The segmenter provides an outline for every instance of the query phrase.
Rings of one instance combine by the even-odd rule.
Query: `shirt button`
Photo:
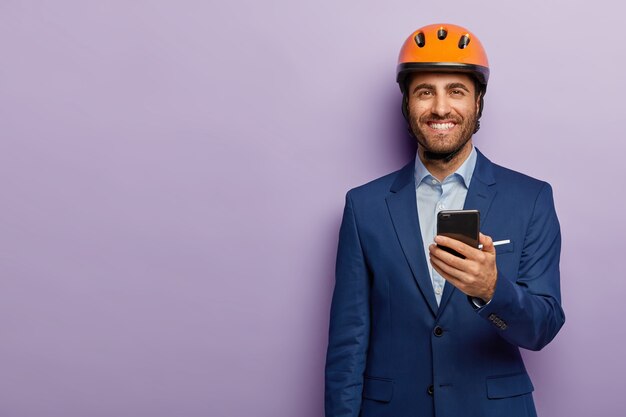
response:
[[[446,207],[442,204],[439,204],[438,208],[441,210],[442,210]]]
[[[432,179],[431,182],[433,184],[437,184],[437,180],[436,179]]]
[[[435,292],[437,295],[441,295],[442,291],[441,292],[441,288],[437,288],[436,287]]]

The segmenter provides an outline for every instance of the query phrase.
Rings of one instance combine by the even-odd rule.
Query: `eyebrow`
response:
[[[435,88],[436,87],[432,84],[425,83],[421,83],[414,87],[412,94],[413,93],[420,89],[425,89],[434,90]]]
[[[462,89],[469,93],[470,92],[468,88],[467,88],[465,84],[457,82],[453,82],[455,83],[450,83],[445,86],[446,90],[455,89]],[[413,92],[414,94],[417,90],[422,89],[434,90],[436,89],[434,85],[433,84],[425,83],[421,83],[414,87],[412,94]]]
[[[451,83],[446,86],[446,89],[455,89],[457,88],[462,89],[469,93],[470,92],[468,88],[467,88],[465,84],[456,82],[458,83]]]

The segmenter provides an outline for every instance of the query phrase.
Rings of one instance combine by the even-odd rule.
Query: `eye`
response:
[[[454,95],[460,95],[458,96],[464,95],[464,91],[460,89],[453,89],[452,91],[451,89],[451,94]]]
[[[420,97],[427,97],[432,96],[432,92],[429,90],[420,90],[417,92],[417,96]]]

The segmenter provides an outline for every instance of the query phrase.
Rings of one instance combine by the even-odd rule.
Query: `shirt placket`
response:
[[[452,178],[446,178],[443,183],[438,184],[437,188],[439,196],[435,205],[434,208],[433,218],[436,219],[440,211],[448,209],[448,201],[452,186]],[[438,305],[440,304],[446,280],[431,266],[431,275],[433,283],[433,287]],[[435,220],[432,231],[433,237],[436,235],[436,220]]]

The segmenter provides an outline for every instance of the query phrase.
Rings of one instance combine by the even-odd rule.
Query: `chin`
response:
[[[433,146],[432,143],[426,142],[427,146],[420,144],[425,150],[435,153],[447,153],[455,151],[463,147],[466,142],[462,142],[458,142],[441,144],[443,143],[438,143]]]
[[[426,159],[433,160],[437,160],[441,161],[448,162],[452,161],[467,145],[470,141],[471,138],[469,138],[463,142],[459,141],[447,146],[434,147],[430,146],[426,146],[418,142],[418,144],[423,150],[423,154]]]

